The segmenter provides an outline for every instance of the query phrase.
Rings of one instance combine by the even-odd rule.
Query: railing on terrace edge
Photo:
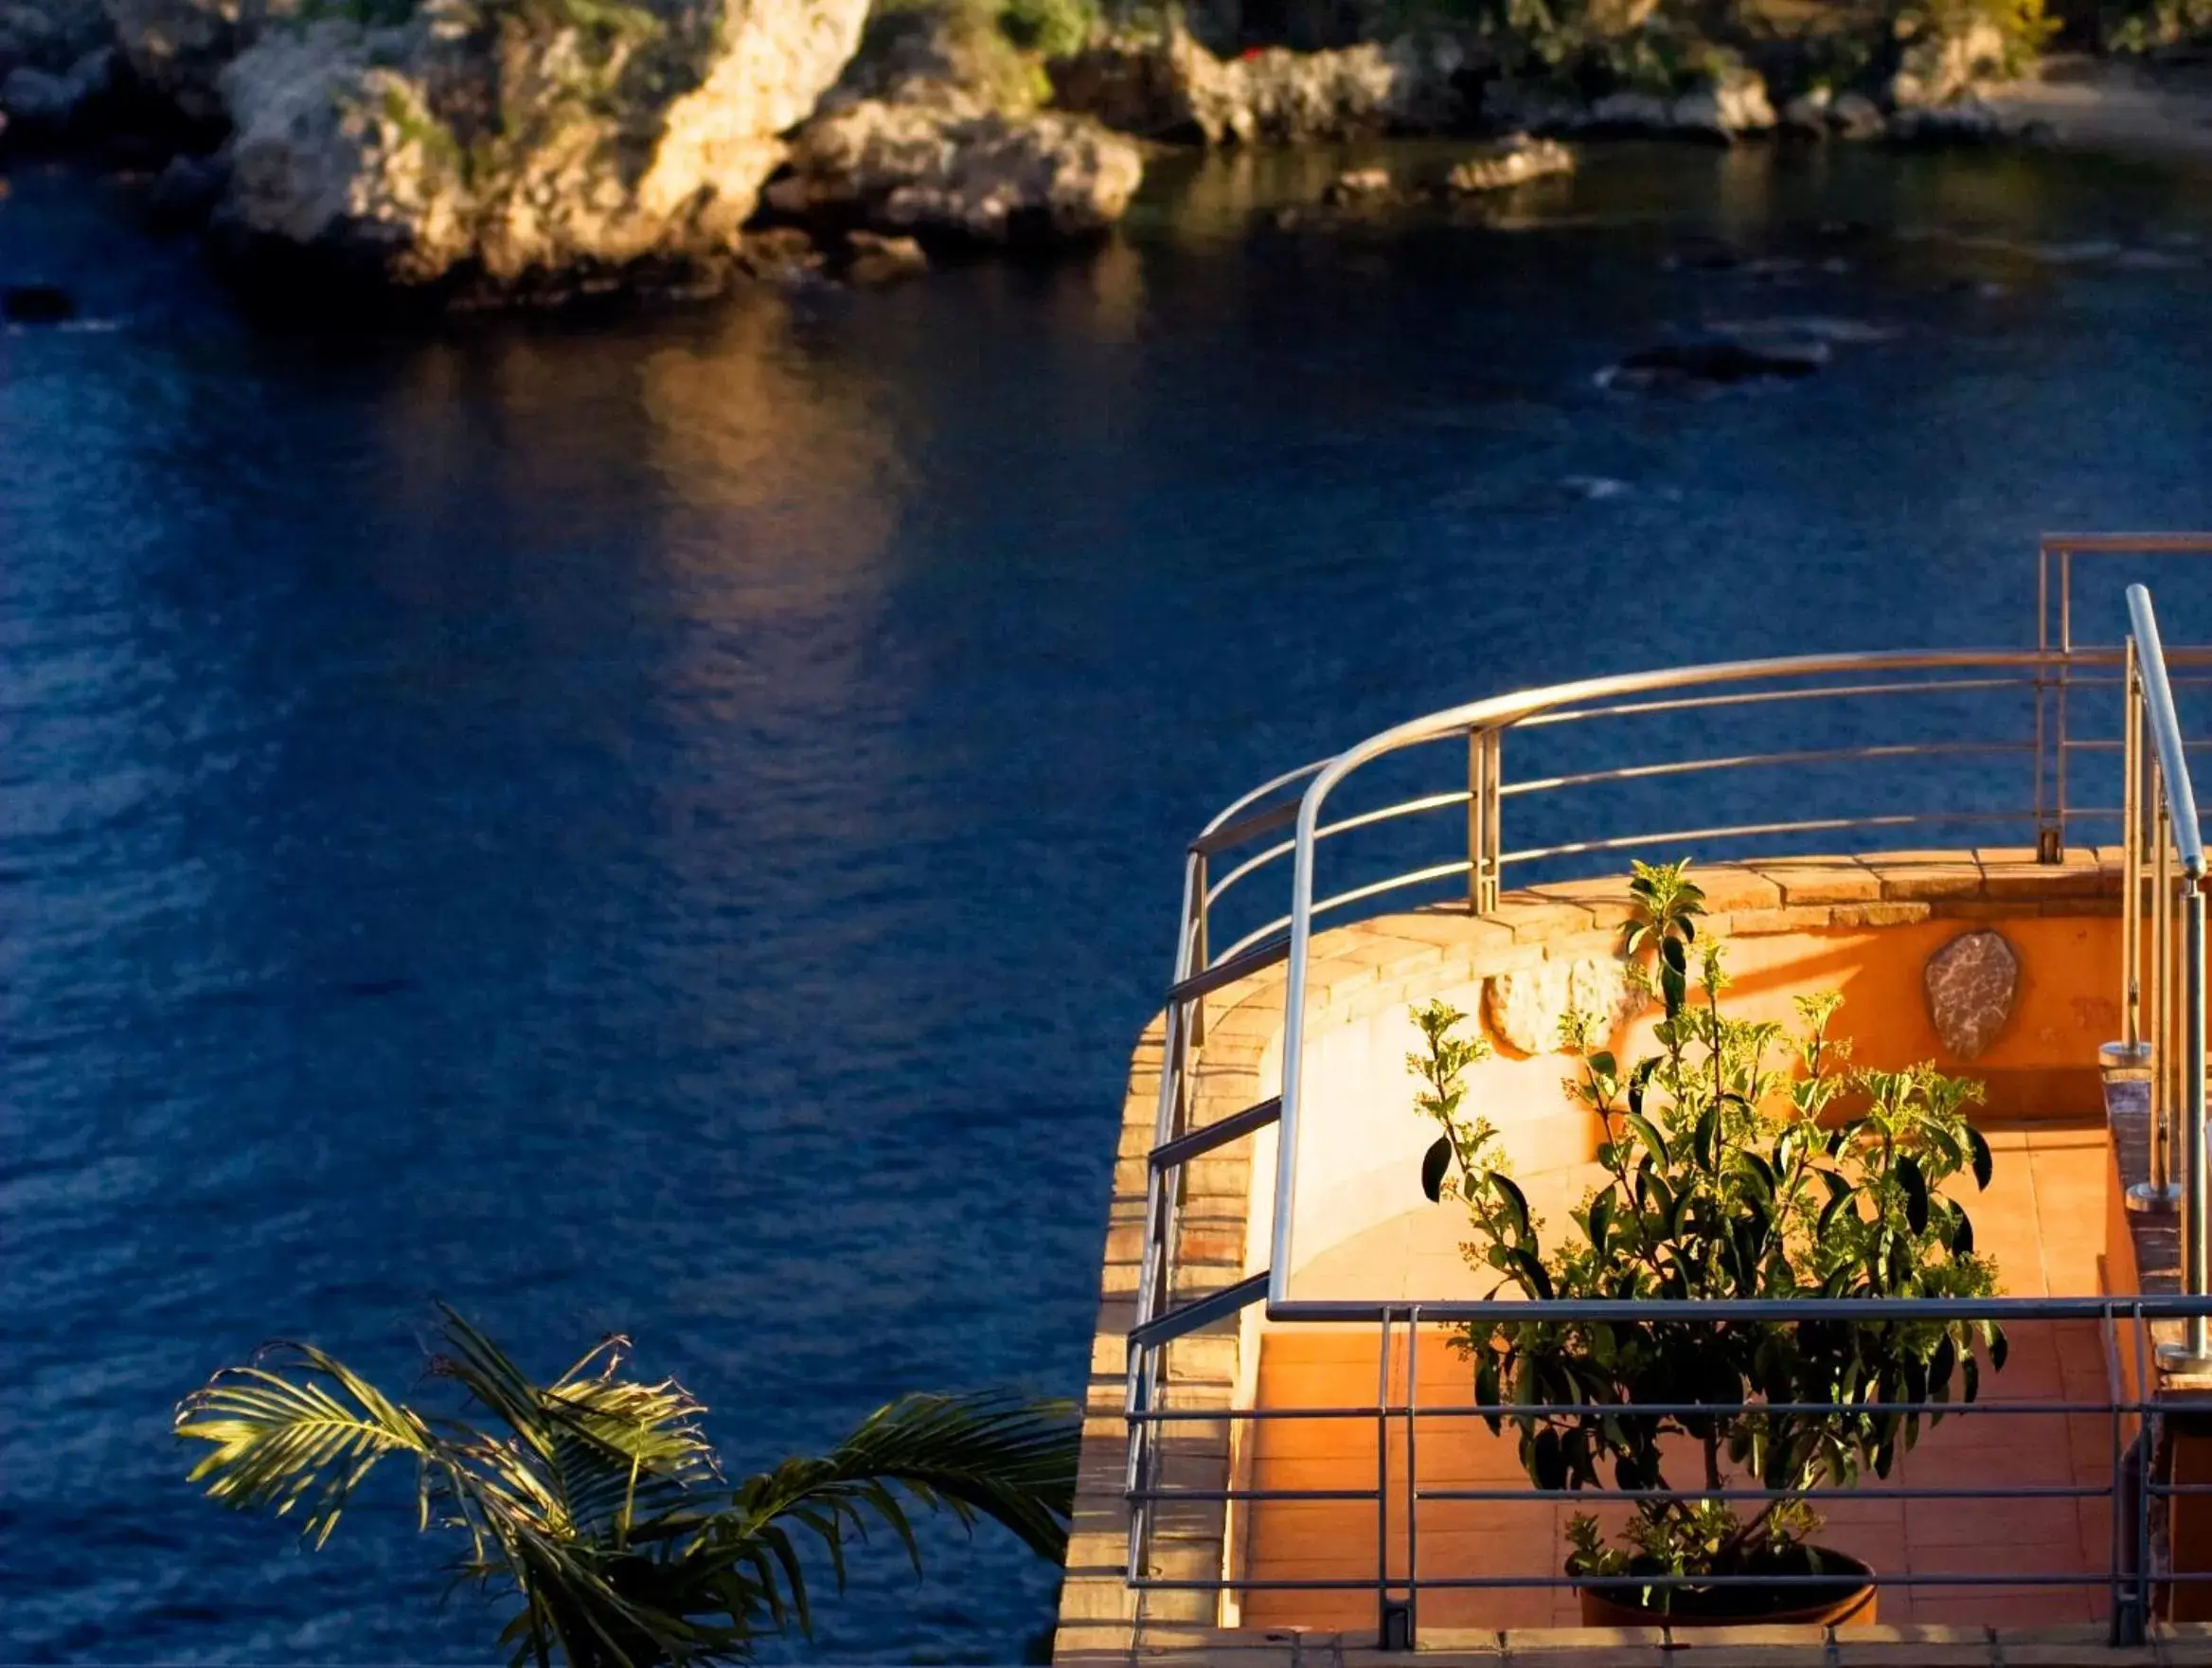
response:
[[[1381,1306],[1377,1391],[1373,1404],[1307,1408],[1149,1409],[1133,1415],[1133,1428],[1151,1433],[1190,1426],[1236,1426],[1288,1421],[1340,1422],[1370,1429],[1377,1473],[1373,1488],[1168,1488],[1152,1480],[1131,1492],[1133,1512],[1300,1502],[1372,1509],[1372,1574],[1359,1570],[1349,1545],[1341,1577],[1153,1576],[1139,1569],[1129,1580],[1136,1591],[1373,1593],[1377,1633],[1384,1649],[1412,1649],[1418,1639],[1422,1595],[1534,1590],[1554,1594],[1587,1584],[1560,1571],[1548,1529],[1532,1549],[1554,1566],[1543,1573],[1423,1567],[1424,1509],[1462,1504],[1568,1506],[1603,1513],[1607,1502],[1718,1500],[1735,1505],[1797,1498],[1789,1491],[1737,1486],[1634,1490],[1439,1484],[1420,1480],[1421,1433],[1451,1424],[1525,1414],[1540,1420],[1594,1412],[1616,1419],[1825,1413],[1828,1404],[1477,1404],[1420,1400],[1418,1350],[1441,1305]],[[1999,1511],[2035,1501],[2086,1502],[2110,1516],[2102,1568],[2093,1567],[2087,1539],[2077,1541],[2082,1555],[2038,1569],[2029,1558],[1996,1570],[1956,1568],[1958,1551],[1926,1551],[1929,1568],[1874,1566],[1866,1583],[1879,1590],[2042,1589],[2101,1594],[2114,1644],[2141,1644],[2163,1591],[2212,1581],[2212,1575],[2161,1568],[2157,1515],[2174,1498],[2212,1494],[2212,1484],[2161,1482],[2150,1468],[2165,1408],[2126,1387],[2121,1361],[2130,1359],[2137,1387],[2150,1384],[2145,1320],[2169,1305],[2102,1299],[2088,1302],[2099,1323],[2106,1393],[2047,1401],[1932,1400],[1879,1404],[1881,1413],[1929,1421],[2095,1420],[2109,1435],[2110,1466],[2090,1482],[2069,1462],[2069,1482],[1915,1485],[1908,1453],[1892,1478],[1808,1497],[1815,1510],[1846,1501],[1893,1504],[1899,1513],[1898,1551],[1904,1551],[1903,1513],[1915,1502],[1980,1502]],[[1631,1587],[1835,1587],[1832,1575],[1634,1576],[1620,1583]],[[1881,1306],[1926,1319],[1970,1319],[1999,1313],[2009,1321],[2038,1307],[2081,1316],[2082,1304],[2017,1304],[1926,1300]],[[1561,1300],[1511,1306],[1563,1322],[1625,1307]],[[1781,1321],[1812,1305],[1780,1300],[1737,1304],[1746,1320]],[[2017,1516],[1992,1520],[1986,1542],[2022,1553]]]
[[[2149,590],[2139,584],[2129,587],[2124,736],[2122,1013],[2126,1031],[2118,1049],[2130,1066],[2151,1066],[2150,1176],[2127,1200],[2132,1210],[2180,1209],[2183,1231],[2182,1289],[2200,1296],[2212,1290],[2207,1279],[2206,1067],[2205,860],[2193,785],[2172,696],[2167,663]],[[2143,848],[2151,846],[2151,1037],[2141,1036]],[[2189,1317],[2183,1341],[2160,1352],[2169,1368],[2212,1369],[2206,1318]],[[2177,969],[2172,929],[2177,861],[2183,930]],[[2178,1184],[2169,1178],[2174,1127],[2182,1129],[2183,1171]]]
[[[2203,1175],[2203,1027],[2202,853],[2171,689],[2169,666],[2212,668],[2212,649],[2162,650],[2152,620],[2117,650],[2073,645],[2073,555],[2212,553],[2212,535],[2062,535],[2046,539],[2039,555],[2037,651],[1907,651],[1785,657],[1592,679],[1467,704],[1385,731],[1342,754],[1282,775],[1233,802],[1204,828],[1187,852],[1146,1203],[1142,1265],[1128,1352],[1130,1582],[1145,1580],[1162,1356],[1167,1344],[1265,1297],[1271,1318],[1377,1320],[1381,1305],[1294,1300],[1288,1294],[1306,960],[1314,920],[1459,880],[1473,909],[1494,907],[1504,871],[1512,865],[1644,850],[1668,854],[1757,837],[1838,834],[1863,840],[1940,824],[2025,831],[2043,859],[2060,859],[2071,825],[2119,823],[2129,849],[2123,993],[2131,1064],[2139,1062],[2144,844],[2154,855],[2150,1048],[2158,1052],[2153,1148],[2170,1148],[2176,1100],[2189,1101],[2190,1176]],[[1848,762],[1953,760],[1973,755],[2025,758],[2029,803],[2020,810],[1897,812],[1774,819],[1604,837],[1505,851],[1501,816],[1507,798],[1640,779]],[[1701,756],[1507,782],[1502,762],[1507,733],[1647,714],[2025,691],[2034,708],[2028,736]],[[1230,1140],[1280,1122],[1270,1269],[1170,1308],[1183,1167]],[[1286,960],[1283,1093],[1199,1130],[1189,1126],[1189,1049],[1203,1041],[1206,995]],[[1317,846],[1362,828],[1457,810],[1465,814],[1466,855],[1314,899]],[[1465,744],[1465,784],[1323,824],[1328,795],[1365,763],[1438,741]],[[1213,954],[1211,917],[1228,892],[1288,855],[1293,864],[1292,910]],[[2203,1188],[2193,1189],[2184,1295],[2142,1300],[2136,1318],[2188,1320],[2187,1354],[2201,1354],[2205,1333]],[[2068,758],[2078,752],[2123,753],[2124,800],[2118,807],[2070,803]],[[2069,697],[2077,689],[2121,687],[2129,715],[2118,739],[2078,738],[2069,732]],[[2170,963],[2170,852],[2178,844],[2195,926],[2184,978]],[[2102,1317],[2098,1300],[1996,1300],[1991,1314]],[[1295,831],[1212,879],[1215,860],[1289,827]],[[1425,1305],[1429,1318],[1480,1318],[1498,1305]],[[2185,1049],[2157,1049],[2178,1020]],[[1726,1305],[1675,1305],[1685,1320]],[[2058,592],[2058,642],[2050,641],[2053,572]],[[1854,1317],[1875,1319],[1874,1306],[1844,1302]],[[1830,1305],[1800,1305],[1810,1319]]]

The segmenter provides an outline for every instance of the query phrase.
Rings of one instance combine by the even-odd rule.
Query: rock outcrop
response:
[[[954,235],[981,242],[1072,241],[1097,235],[1120,218],[1143,175],[1142,156],[1134,143],[1085,117],[1053,114],[1010,117],[997,113],[866,99],[819,117],[801,129],[793,142],[793,176],[774,187],[770,200],[778,210],[816,218],[846,215],[881,229]]]
[[[963,39],[954,23],[872,25],[868,48],[850,65],[810,120],[792,135],[789,174],[770,186],[767,201],[777,213],[839,229],[859,225],[893,235],[916,234],[987,243],[1073,242],[1096,237],[1120,218],[1143,175],[1139,146],[1084,115],[1034,109],[1037,86],[1022,84],[1020,64],[1007,64],[1005,45]]]
[[[267,240],[325,255],[367,278],[409,287],[468,278],[503,291],[648,262],[690,263],[725,258],[785,150],[779,135],[803,118],[844,66],[858,41],[866,0],[662,0],[657,9],[577,7],[573,21],[549,20],[544,12],[488,14],[454,0],[391,29],[334,21],[268,29],[218,78],[234,131],[228,186],[217,221],[234,239]]]
[[[1726,142],[1773,131],[1778,123],[1764,80],[1756,72],[1739,63],[1722,59],[1697,87],[1671,97],[1650,91],[1621,90],[1599,99],[1584,112],[1554,109],[1545,112],[1542,126],[1697,138]],[[1526,99],[1500,91],[1486,99],[1486,112],[1495,100],[1500,115],[1522,115]]]
[[[1057,104],[1088,115],[1119,131],[1160,140],[1192,140],[1210,144],[1293,143],[1348,138],[1383,133],[1437,131],[1456,124],[1467,113],[1460,80],[1467,55],[1454,38],[1403,36],[1390,42],[1304,54],[1274,47],[1222,61],[1186,32],[1177,28],[1161,37],[1134,37],[1100,44],[1051,67]]]
[[[0,80],[19,69],[28,69],[58,77],[66,77],[89,56],[113,44],[114,32],[98,0],[0,0]]]
[[[4,117],[9,134],[17,140],[60,140],[93,124],[118,93],[117,53],[112,45],[89,50],[63,73],[56,73],[21,63],[0,76],[0,117]]]
[[[1699,393],[1745,383],[1774,380],[1795,380],[1811,374],[1828,361],[1828,349],[1823,341],[1716,338],[1668,344],[1631,353],[1599,376],[1600,386],[1640,392]]]
[[[219,83],[225,69],[273,25],[296,24],[301,0],[105,0],[115,36],[139,83],[189,122],[214,129],[230,119]]]
[[[1888,87],[1890,103],[1900,111],[1950,103],[1971,92],[1978,84],[2006,75],[2010,55],[2007,37],[1991,19],[1971,15],[1956,32],[1926,30],[1906,44]]]
[[[1545,176],[1571,173],[1577,166],[1573,151],[1555,140],[1516,134],[1455,166],[1447,178],[1447,188],[1454,193],[1470,194],[1502,189]]]

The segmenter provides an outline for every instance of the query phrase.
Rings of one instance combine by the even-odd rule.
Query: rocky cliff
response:
[[[389,282],[418,286],[463,278],[510,289],[651,261],[699,262],[726,254],[784,152],[779,135],[801,120],[843,68],[859,38],[866,0],[669,0],[652,9],[551,0],[538,6],[440,7],[389,27],[335,19],[263,30],[216,79],[233,130],[229,189],[219,213],[228,233],[319,250]]]

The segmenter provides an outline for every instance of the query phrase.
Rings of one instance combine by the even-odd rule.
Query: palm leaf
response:
[[[205,1483],[210,1497],[235,1509],[269,1509],[282,1516],[312,1496],[300,1531],[318,1547],[328,1540],[354,1489],[384,1457],[411,1453],[418,1461],[420,1514],[427,1522],[433,1474],[451,1468],[444,1444],[421,1416],[390,1399],[341,1363],[311,1345],[280,1341],[262,1350],[250,1366],[224,1370],[180,1404],[174,1421],[175,1435],[213,1445],[190,1471],[188,1480]],[[310,1375],[304,1381],[289,1378],[263,1362],[295,1366]]]
[[[876,1412],[826,1457],[794,1460],[726,1488],[698,1422],[705,1408],[671,1379],[650,1383],[621,1376],[629,1341],[606,1338],[549,1387],[537,1384],[482,1334],[449,1308],[432,1376],[456,1384],[497,1423],[491,1430],[431,1419],[391,1400],[333,1358],[307,1344],[273,1344],[246,1367],[223,1370],[178,1407],[176,1434],[211,1446],[189,1474],[227,1506],[302,1514],[302,1533],[321,1546],[360,1482],[390,1454],[416,1459],[419,1526],[458,1528],[471,1538],[455,1580],[513,1594],[521,1606],[499,1637],[517,1665],[624,1668],[743,1660],[758,1630],[811,1625],[803,1546],[820,1545],[842,1588],[847,1539],[886,1526],[919,1565],[907,1502],[1004,1524],[1046,1557],[1064,1552],[1079,1430],[1069,1408],[1001,1397],[909,1396]]]

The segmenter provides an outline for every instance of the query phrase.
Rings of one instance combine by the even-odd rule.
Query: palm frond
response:
[[[541,1410],[543,1395],[538,1386],[491,1340],[450,1307],[440,1304],[444,1341],[452,1353],[433,1354],[428,1368],[432,1375],[458,1383],[471,1396],[506,1425],[520,1442],[543,1456],[548,1444]]]
[[[720,1481],[714,1455],[696,1420],[705,1408],[672,1379],[650,1385],[604,1377],[557,1386],[544,1393],[543,1411],[549,1437],[547,1462],[580,1533],[623,1545],[633,1523],[674,1510],[687,1495]]]
[[[900,1491],[929,1509],[948,1511],[966,1524],[985,1516],[1008,1528],[1040,1554],[1057,1560],[1064,1554],[1076,1478],[1079,1427],[1071,1406],[989,1393],[975,1396],[911,1395],[877,1411],[827,1456],[792,1460],[740,1483],[727,1509],[700,1526],[679,1553],[679,1563],[705,1584],[730,1570],[744,1570],[776,1626],[811,1624],[803,1569],[786,1523],[806,1530],[827,1551],[839,1587],[844,1583],[846,1536],[865,1537],[871,1523],[889,1528],[919,1567],[919,1547]],[[669,1534],[669,1525],[654,1522],[638,1533],[656,1539]]]
[[[674,1381],[624,1378],[628,1340],[606,1338],[548,1387],[538,1385],[474,1326],[444,1309],[444,1346],[430,1367],[492,1416],[486,1428],[429,1418],[389,1398],[333,1358],[308,1344],[272,1344],[245,1367],[223,1370],[178,1407],[175,1433],[211,1446],[189,1474],[227,1506],[303,1514],[302,1534],[322,1545],[358,1484],[388,1455],[414,1457],[420,1525],[461,1529],[471,1541],[455,1580],[514,1595],[521,1606],[499,1638],[518,1665],[625,1668],[742,1661],[759,1630],[811,1626],[805,1548],[819,1545],[842,1587],[847,1540],[886,1527],[919,1563],[908,1504],[1001,1522],[1046,1557],[1063,1552],[1074,1487],[1079,1427],[1070,1408],[1002,1396],[910,1396],[879,1410],[826,1457],[793,1460],[728,1489],[699,1425],[705,1408]]]
[[[765,1500],[795,1488],[797,1499],[842,1488],[898,1530],[904,1519],[895,1510],[885,1511],[880,1484],[895,1482],[931,1507],[948,1508],[964,1518],[978,1514],[1008,1528],[1040,1555],[1057,1561],[1064,1556],[1077,1473],[1080,1428],[1070,1403],[1036,1403],[1000,1392],[965,1396],[910,1394],[871,1415],[831,1453],[818,1460],[789,1462],[763,1480]]]
[[[328,1540],[354,1489],[385,1456],[407,1453],[418,1459],[419,1513],[426,1521],[430,1505],[430,1467],[443,1468],[442,1444],[426,1421],[317,1348],[284,1341],[265,1348],[249,1366],[223,1370],[178,1406],[173,1426],[176,1436],[213,1444],[187,1475],[190,1481],[206,1481],[208,1496],[234,1509],[269,1509],[283,1516],[312,1496],[300,1531],[318,1547]],[[292,1367],[308,1375],[295,1380],[264,1362]]]

